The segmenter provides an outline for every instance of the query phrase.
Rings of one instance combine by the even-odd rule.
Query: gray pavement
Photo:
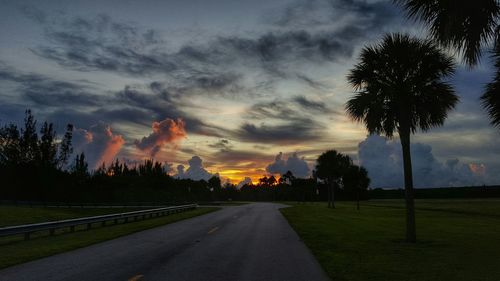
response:
[[[90,280],[94,281],[105,280],[170,280],[174,281],[189,280],[232,280],[294,281],[299,280],[329,280],[315,259],[278,210],[283,205],[271,203],[256,203],[239,206],[230,207],[205,215],[137,233],[76,250],[56,255],[5,269],[0,272],[0,280],[16,281],[43,280]]]

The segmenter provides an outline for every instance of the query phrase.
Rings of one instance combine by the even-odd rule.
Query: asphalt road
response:
[[[278,210],[283,205],[270,203],[257,203],[225,208],[216,212],[126,236],[87,247],[12,267],[0,271],[0,280],[16,281],[43,280],[90,280],[94,281],[103,280],[163,280],[244,281],[248,280],[283,281],[316,281],[329,280],[315,259]]]

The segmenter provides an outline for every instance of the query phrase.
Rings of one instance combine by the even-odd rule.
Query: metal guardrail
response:
[[[56,221],[22,225],[5,227],[0,228],[0,236],[7,236],[24,234],[24,239],[29,241],[31,233],[41,231],[49,231],[50,235],[54,234],[56,229],[69,227],[71,232],[74,232],[76,226],[87,225],[87,230],[91,229],[93,223],[101,223],[103,227],[107,221],[113,221],[116,225],[121,219],[125,223],[129,221],[132,218],[135,222],[139,219],[143,219],[161,216],[167,215],[171,213],[177,213],[196,208],[198,204],[190,204],[184,205],[167,207],[152,209],[105,215],[80,218]]]

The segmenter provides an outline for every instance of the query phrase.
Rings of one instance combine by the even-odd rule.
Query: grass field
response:
[[[400,200],[382,200],[362,202],[361,211],[356,211],[354,202],[339,202],[336,209],[328,209],[325,203],[305,204],[282,209],[283,214],[314,254],[332,280],[402,280],[406,281],[417,280],[461,280],[465,281],[500,280],[500,200],[490,199],[474,199],[470,200],[417,200],[417,244],[404,243],[404,203]]]
[[[0,268],[2,268],[82,247],[136,232],[204,214],[217,210],[219,208],[209,208],[207,207],[161,217],[123,224],[114,225],[102,227],[97,227],[88,231],[82,231],[86,226],[77,227],[75,233],[67,233],[69,230],[61,230],[57,231],[55,236],[48,236],[45,234],[33,235],[33,239],[24,242],[22,236],[18,236],[4,237],[0,238]],[[0,221],[2,225],[12,225],[45,221],[71,218],[127,211],[132,209],[69,209],[47,208],[7,207],[0,207]]]

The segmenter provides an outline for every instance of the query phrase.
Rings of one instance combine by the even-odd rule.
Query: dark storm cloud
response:
[[[102,15],[92,20],[80,18],[75,18],[61,25],[48,25],[45,34],[52,45],[38,47],[32,51],[42,57],[55,61],[61,65],[80,70],[99,70],[108,71],[131,75],[148,75],[158,73],[164,73],[176,76],[181,76],[186,72],[197,77],[199,86],[215,87],[228,83],[223,79],[206,79],[205,74],[229,64],[233,67],[240,67],[239,63],[243,61],[251,62],[250,66],[262,68],[271,74],[283,76],[287,70],[280,67],[280,63],[298,61],[306,61],[316,63],[327,61],[334,61],[339,58],[350,57],[353,49],[349,43],[339,39],[336,33],[332,32],[311,33],[305,30],[278,32],[269,32],[255,38],[231,37],[218,37],[204,44],[184,46],[177,51],[170,52],[158,46],[159,38],[154,38],[155,33],[151,30],[144,32],[133,26],[126,24],[113,22],[106,16]],[[145,40],[147,34],[154,39]]]
[[[328,113],[332,111],[323,103],[310,100],[303,96],[298,96],[293,99],[293,100],[306,110],[317,111],[317,112]]]
[[[321,138],[324,134],[321,130],[321,127],[312,120],[308,119],[304,119],[302,120],[295,120],[284,124],[272,125],[263,124],[257,125],[246,123],[241,126],[235,133],[235,137],[242,141],[257,142],[280,144],[291,144],[315,141]]]
[[[258,168],[262,167],[261,163],[270,161],[274,156],[254,151],[250,151],[238,149],[225,149],[211,154],[211,159],[219,163],[223,163],[227,166],[235,165],[241,168]],[[247,163],[242,166],[242,162]]]
[[[278,144],[288,144],[319,140],[325,135],[324,130],[324,126],[314,117],[318,114],[335,114],[335,112],[329,109],[326,105],[299,96],[290,99],[278,100],[267,102],[260,102],[249,107],[246,113],[246,119],[263,121],[258,125],[248,122],[244,123],[240,127],[234,134],[236,138],[242,141],[259,142],[266,142]]]
[[[268,21],[279,26],[294,28],[314,27],[319,28],[324,27],[331,28],[332,24],[341,24],[342,30],[338,33],[342,38],[349,39],[353,39],[357,37],[361,37],[369,32],[379,31],[387,25],[393,23],[398,17],[398,9],[389,1],[342,0],[298,0],[289,4],[282,10],[270,15]]]
[[[208,145],[209,147],[217,149],[221,151],[226,151],[230,150],[232,146],[229,141],[230,140],[224,139],[222,139],[214,143]]]
[[[84,106],[97,105],[105,101],[105,97],[91,93],[92,88],[89,82],[83,81],[75,82],[55,80],[39,74],[31,73],[24,73],[0,63],[0,80],[10,81],[16,83],[16,90],[21,93],[23,97],[37,105],[52,107],[65,106]]]
[[[350,58],[359,39],[365,38],[366,32],[382,26],[395,16],[388,12],[382,13],[388,4],[371,4],[360,1],[332,1],[327,9],[321,9],[315,12],[325,13],[330,17],[331,10],[349,11],[358,17],[355,21],[349,20],[341,27],[331,26],[327,29],[319,30],[314,28],[314,24],[305,24],[293,29],[279,28],[253,36],[219,36],[203,42],[185,44],[176,50],[170,50],[165,47],[163,38],[157,31],[140,27],[133,23],[116,22],[106,15],[101,15],[91,18],[55,16],[49,21],[43,21],[39,19],[47,16],[39,11],[25,11],[26,15],[43,25],[48,43],[33,49],[34,54],[54,61],[64,66],[83,71],[98,70],[136,76],[146,76],[159,74],[166,75],[179,90],[184,90],[194,88],[203,90],[203,93],[223,93],[238,94],[250,91],[246,87],[251,87],[264,81],[258,81],[250,86],[241,84],[241,76],[249,70],[265,71],[266,77],[260,78],[272,84],[275,79],[286,79],[295,80],[320,90],[324,86],[299,70],[301,66],[309,64],[317,65],[334,62],[340,59]],[[278,16],[283,26],[297,19],[296,12],[287,12],[288,16]],[[302,16],[311,17],[307,8]],[[312,5],[309,9],[318,9],[317,5]],[[378,19],[383,14],[384,20]]]
[[[157,72],[169,72],[178,68],[175,63],[170,61],[170,57],[164,53],[154,51],[158,44],[163,42],[155,30],[147,29],[141,29],[132,24],[112,21],[109,16],[101,14],[93,18],[72,17],[72,18],[57,16],[49,22],[44,22],[45,34],[52,46],[41,46],[31,50],[38,55],[53,60],[62,65],[80,70],[100,70],[125,73],[132,75],[145,75]],[[44,14],[39,10],[36,14]],[[28,17],[32,17],[32,13],[28,13]]]
[[[261,120],[270,118],[274,119],[287,121],[292,120],[301,120],[310,118],[308,119],[313,119],[314,115],[321,114],[338,114],[340,113],[331,109],[324,103],[312,100],[302,96],[297,96],[290,99],[275,100],[268,102],[260,102],[253,105],[247,110],[247,114],[248,118]]]

